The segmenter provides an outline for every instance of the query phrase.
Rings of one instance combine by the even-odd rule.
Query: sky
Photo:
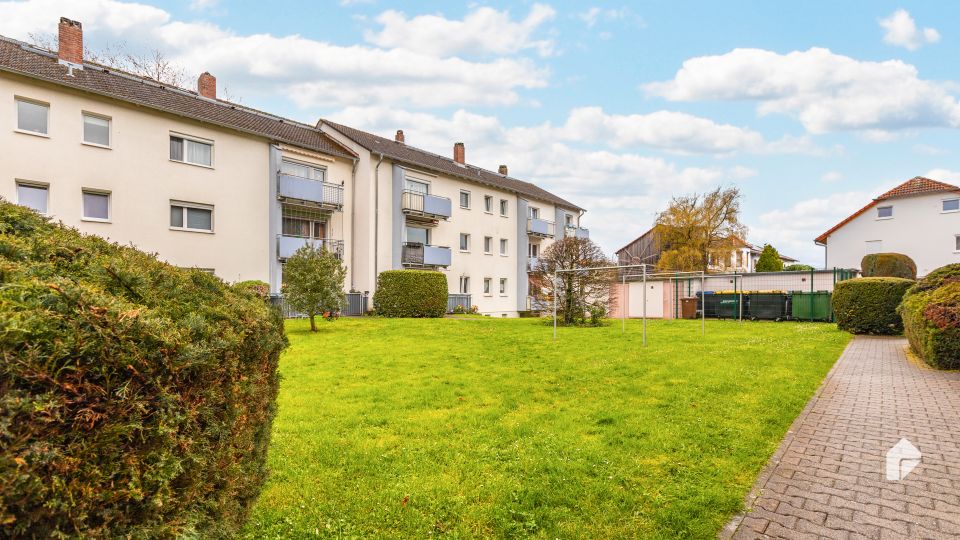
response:
[[[881,192],[917,175],[960,184],[960,77],[955,70],[960,44],[960,2],[683,2],[606,3],[572,2],[394,2],[375,0],[241,2],[226,0],[139,1],[0,0],[0,34],[19,39],[54,32],[60,15],[81,21],[89,48],[121,47],[137,53],[158,49],[188,73],[212,72],[229,95],[243,104],[309,123],[324,117],[389,137],[402,128],[408,144],[449,156],[455,141],[465,142],[467,162],[492,169],[508,164],[511,176],[531,181],[587,209],[582,223],[609,255],[647,230],[672,197],[735,185],[742,190],[742,219],[754,244],[771,243],[784,254],[821,267],[824,253],[812,240]]]

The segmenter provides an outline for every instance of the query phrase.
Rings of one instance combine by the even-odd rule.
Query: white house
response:
[[[879,196],[814,240],[826,249],[825,268],[859,268],[862,257],[867,254],[885,252],[902,253],[912,258],[917,265],[918,275],[922,276],[944,265],[960,262],[960,187],[922,177],[915,177]]]

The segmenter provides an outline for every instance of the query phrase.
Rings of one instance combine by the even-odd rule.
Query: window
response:
[[[508,201],[504,199],[500,199],[500,215],[503,216],[507,216],[508,210]]]
[[[484,253],[489,254],[493,253],[492,252],[492,237],[488,236],[484,237]]]
[[[407,226],[405,235],[406,233],[405,241],[408,243],[414,243],[428,245],[429,243],[429,230],[425,228]]]
[[[500,255],[507,255],[508,243],[507,239],[500,239]]]
[[[459,245],[461,251],[469,251],[469,243],[470,235],[466,233],[460,233],[459,238]]]
[[[484,206],[485,212],[490,213],[492,213],[493,209],[493,197],[488,195],[487,195],[485,196],[484,197]]]
[[[501,295],[505,295],[507,290],[507,278],[500,278],[499,285],[499,290]]]
[[[45,135],[48,134],[48,127],[49,105],[17,98],[16,100],[17,110],[17,129],[20,131]]]
[[[539,257],[539,249],[540,245],[536,243],[529,243],[528,246],[528,255],[533,258]]]
[[[468,209],[470,208],[470,191],[460,191],[459,195],[460,205],[461,208]]]
[[[960,211],[960,199],[947,199],[942,201],[942,212],[953,212]]]
[[[960,252],[960,235],[955,235],[955,250],[956,252]]]
[[[42,214],[46,214],[48,209],[48,186],[39,184],[21,183],[17,183],[17,200],[18,204],[32,209]]]
[[[303,207],[288,205],[282,206],[282,217],[281,232],[283,236],[289,236],[314,239],[327,239],[327,225],[328,215],[320,211]]]
[[[470,290],[470,278],[467,276],[461,276],[459,282],[459,292],[462,294],[469,294]]]
[[[170,160],[197,165],[212,167],[212,162],[213,144],[209,142],[205,142],[171,134],[170,139]]]
[[[484,278],[483,283],[483,292],[486,296],[491,294],[492,280],[491,278]]]
[[[108,221],[110,218],[110,195],[108,192],[89,190],[82,190],[82,197],[83,211],[82,215],[84,220],[91,220]]]
[[[534,219],[539,219],[540,215],[540,211],[539,208],[531,207],[530,206],[529,211],[530,217]]]
[[[285,159],[281,160],[281,173],[302,178],[314,180],[322,182],[326,180],[326,169],[321,167],[306,164]]]
[[[95,115],[88,113],[83,113],[82,117],[83,129],[83,142],[87,144],[105,147],[109,147],[111,142],[110,140],[111,122],[110,118]]]
[[[573,218],[574,217],[570,214],[565,214],[565,226],[568,227],[574,227]]]
[[[205,205],[201,205],[189,203],[172,202],[170,208],[170,227],[173,229],[191,231],[213,232],[213,227],[212,217],[213,211],[213,207]]]
[[[877,208],[877,218],[880,219],[893,218],[893,206],[882,206]]]
[[[418,193],[425,194],[429,194],[429,183],[424,182],[415,180],[409,178],[405,178],[405,190],[412,191]]]

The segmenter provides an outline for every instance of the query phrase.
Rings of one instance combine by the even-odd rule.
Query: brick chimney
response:
[[[397,130],[396,133],[395,138],[395,142],[403,144],[405,143],[405,139],[403,130]]]
[[[199,95],[211,99],[216,99],[217,89],[216,82],[216,78],[208,72],[204,72],[199,76],[197,86]]]
[[[508,176],[508,169],[507,165],[503,164],[500,164],[498,170],[499,174],[500,174],[504,176]]]
[[[465,147],[463,142],[455,142],[453,150],[453,158],[457,163],[461,164],[465,164]]]
[[[63,63],[82,65],[83,61],[83,43],[82,26],[80,22],[71,20],[65,17],[61,17],[59,22],[58,37],[59,46],[58,54],[59,60]]]

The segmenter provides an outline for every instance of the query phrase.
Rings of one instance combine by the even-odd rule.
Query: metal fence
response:
[[[447,309],[447,313],[453,313],[458,306],[462,307],[468,313],[472,307],[471,296],[470,294],[448,293]]]
[[[369,296],[362,293],[346,293],[346,304],[340,314],[342,316],[361,316],[367,313],[368,309]],[[279,308],[284,319],[295,318],[304,318],[308,316],[293,309],[285,300],[281,295],[274,295],[269,298],[271,304]]]

